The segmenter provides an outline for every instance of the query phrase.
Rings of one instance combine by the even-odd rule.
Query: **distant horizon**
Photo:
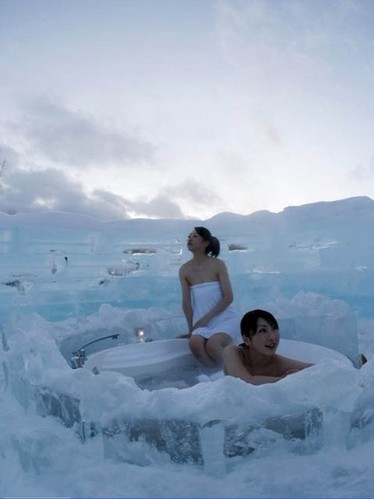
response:
[[[266,212],[272,214],[279,214],[288,209],[324,204],[333,204],[353,200],[366,199],[374,202],[372,197],[365,195],[329,200],[322,200],[296,205],[288,205],[279,211],[273,211],[266,209],[261,209],[248,213],[240,213],[229,211],[218,212],[210,217],[209,218],[187,217],[180,218],[172,217],[154,217],[150,216],[146,217],[110,218],[103,218],[97,215],[78,211],[58,210],[45,209],[17,211],[9,213],[0,209],[0,214],[6,215],[10,217],[21,215],[31,215],[62,214],[73,215],[95,219],[101,221],[119,221],[142,220],[169,220],[182,221],[197,220],[208,221],[225,214],[241,217],[246,217],[258,213]]]

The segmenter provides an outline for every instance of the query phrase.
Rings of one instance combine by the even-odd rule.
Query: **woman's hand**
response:
[[[190,333],[186,333],[184,334],[178,335],[177,338],[190,338],[191,336],[191,334]]]
[[[193,326],[192,330],[195,330],[201,327],[205,327],[209,321],[205,319],[204,320],[204,316],[203,318],[199,319]]]

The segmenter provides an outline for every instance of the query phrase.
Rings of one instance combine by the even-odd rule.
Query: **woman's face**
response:
[[[253,335],[251,339],[247,337],[244,338],[245,343],[253,349],[262,354],[267,355],[272,355],[275,353],[278,346],[280,337],[279,333],[279,329],[274,328],[273,326],[264,319],[260,317],[257,321],[256,330],[256,334]]]
[[[187,248],[191,251],[198,251],[200,250],[204,252],[209,243],[207,242],[209,241],[204,241],[202,237],[194,230],[192,230],[187,239]]]

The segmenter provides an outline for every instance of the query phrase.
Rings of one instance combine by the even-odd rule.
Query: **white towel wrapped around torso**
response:
[[[191,333],[194,335],[200,335],[207,339],[217,333],[225,333],[231,336],[232,340],[236,342],[240,340],[240,316],[231,304],[225,310],[215,316],[208,322],[207,326],[198,328]],[[193,322],[194,324],[214,307],[222,298],[222,291],[219,281],[213,281],[190,286],[191,296],[191,300],[193,311]]]

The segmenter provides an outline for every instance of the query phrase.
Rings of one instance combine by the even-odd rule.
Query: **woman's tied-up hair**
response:
[[[194,229],[199,236],[202,237],[203,241],[208,241],[209,243],[204,253],[215,258],[219,255],[220,251],[220,243],[218,239],[214,236],[212,236],[210,232],[207,228],[203,227],[194,227]]]
[[[251,340],[256,333],[258,319],[261,318],[265,320],[275,329],[279,330],[278,324],[274,316],[269,312],[260,309],[256,309],[248,312],[242,317],[240,325],[241,335],[247,337]]]

